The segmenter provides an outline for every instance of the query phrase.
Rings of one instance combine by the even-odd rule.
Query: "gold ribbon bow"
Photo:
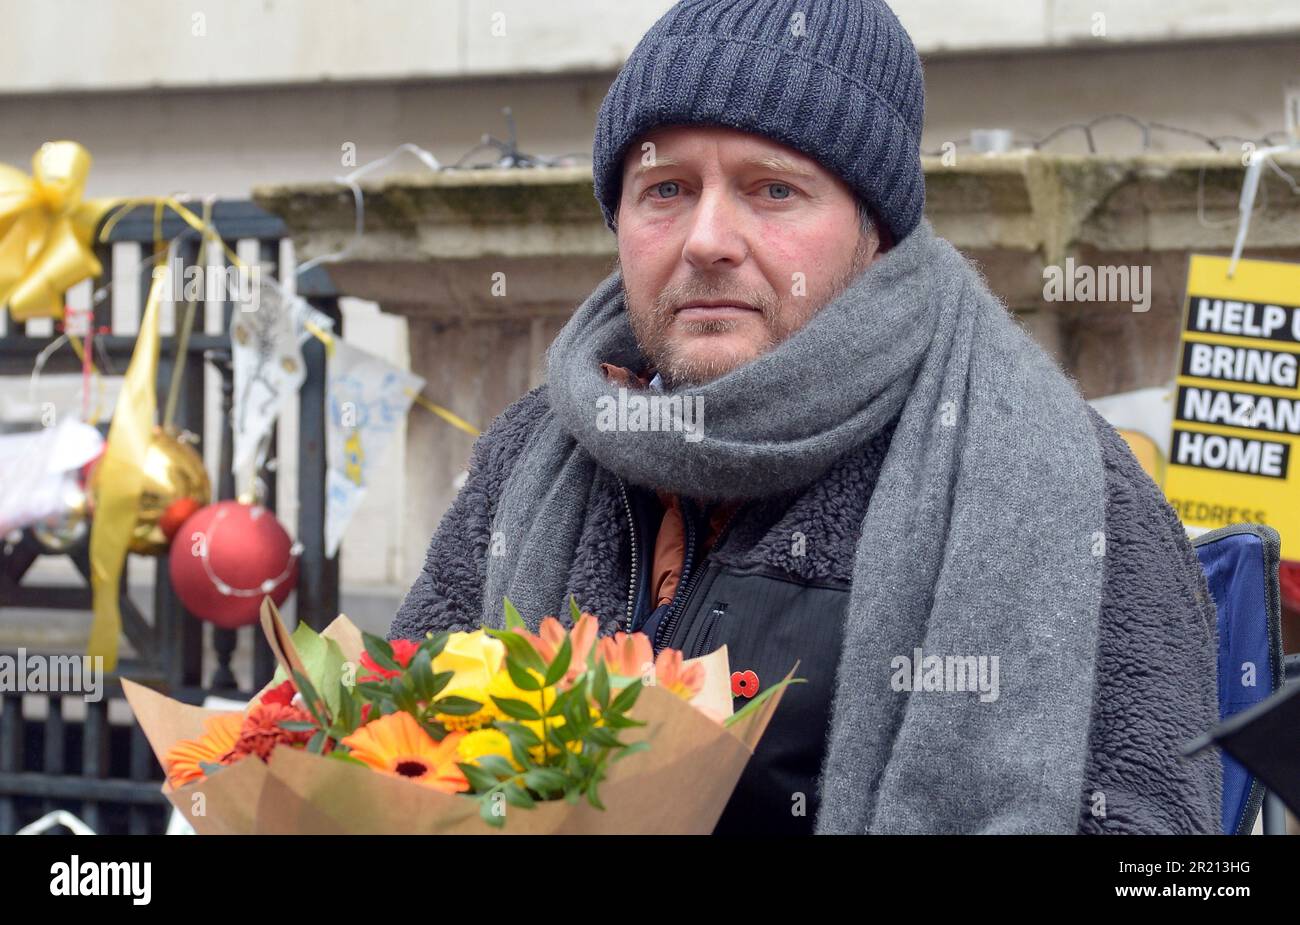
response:
[[[92,158],[82,146],[73,141],[46,142],[34,156],[32,177],[0,163],[0,309],[7,305],[16,322],[39,317],[62,317],[65,291],[80,281],[100,275],[101,267],[90,246],[99,220],[116,203],[115,199],[82,200],[84,189]]]

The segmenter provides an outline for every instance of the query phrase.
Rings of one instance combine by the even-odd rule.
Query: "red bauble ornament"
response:
[[[200,502],[191,497],[183,497],[169,504],[160,518],[158,525],[167,539],[172,540],[182,524],[202,507]]]
[[[297,580],[299,546],[292,541],[273,513],[264,507],[223,500],[202,508],[183,522],[176,534],[169,553],[169,571],[176,593],[187,609],[198,617],[228,630],[256,622],[263,597],[269,595],[277,606],[284,602]]]

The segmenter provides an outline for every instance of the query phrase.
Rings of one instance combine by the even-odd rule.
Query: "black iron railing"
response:
[[[261,687],[274,672],[274,659],[256,627],[233,631],[207,626],[186,611],[172,588],[164,560],[157,569],[147,607],[133,600],[124,574],[120,600],[124,633],[132,652],[104,682],[103,699],[91,703],[73,693],[39,694],[0,691],[0,834],[9,833],[56,808],[76,813],[98,832],[162,832],[168,806],[158,790],[163,773],[135,723],[112,719],[124,710],[111,706],[122,698],[120,677],[142,682],[188,702],[199,703],[209,694],[245,698],[252,690],[239,690],[231,664],[240,632],[251,636],[253,690]],[[307,375],[299,395],[297,540],[303,545],[293,607],[297,617],[320,629],[338,614],[338,559],[325,557],[325,354],[314,338],[303,347]],[[50,552],[27,530],[15,544],[0,540],[0,625],[8,608],[84,611],[88,629],[91,607],[88,552],[84,544],[63,552]],[[221,334],[204,334],[198,321],[189,340],[174,424],[201,437],[205,430],[205,377],[221,379],[221,449],[214,499],[232,498],[230,411],[232,389],[228,332],[234,304],[223,304]],[[256,241],[261,271],[281,279],[280,242],[288,235],[282,220],[246,200],[215,202],[211,221],[221,239],[234,250],[240,241]],[[95,248],[106,272],[93,285],[102,292],[112,280],[114,242],[133,242],[146,249],[154,240],[154,209],[143,205],[122,218],[113,228],[110,241]],[[30,335],[24,326],[10,322],[0,341],[0,376],[29,376],[38,357],[54,337]],[[96,340],[118,375],[126,369],[136,338],[112,332],[113,305],[106,299],[93,305]],[[316,267],[297,279],[297,292],[342,328],[337,295],[325,271]],[[82,586],[40,585],[24,580],[37,560],[48,555],[66,555],[84,582]],[[162,238],[177,241],[177,255],[186,268],[198,264],[200,235],[170,212],[163,221]],[[177,339],[163,338],[159,367],[160,408],[176,362]],[[266,505],[274,511],[278,502],[273,439],[271,457],[261,475],[267,488]],[[68,350],[49,359],[46,372],[76,372],[81,367]],[[141,302],[148,292],[153,267],[149,261],[139,261]]]

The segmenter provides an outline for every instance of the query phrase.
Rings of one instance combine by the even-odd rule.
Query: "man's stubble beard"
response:
[[[773,349],[798,330],[846,289],[869,264],[870,243],[866,235],[860,235],[849,267],[840,273],[819,306],[805,317],[796,319],[780,312],[779,298],[772,293],[742,293],[720,278],[696,274],[684,284],[666,287],[657,294],[650,311],[642,311],[630,292],[624,289],[629,321],[641,352],[669,387],[699,385],[712,381]],[[738,355],[735,350],[711,351],[702,356],[681,354],[667,336],[674,322],[673,307],[692,300],[718,300],[731,297],[760,309],[765,336],[754,354]],[[700,335],[722,334],[735,329],[741,322],[729,319],[688,322],[692,331]],[[621,270],[621,261],[615,257],[615,268]]]

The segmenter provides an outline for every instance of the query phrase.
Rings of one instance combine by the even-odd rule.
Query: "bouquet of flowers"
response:
[[[125,680],[126,695],[168,778],[163,790],[199,833],[349,834],[617,832],[706,833],[712,830],[794,672],[733,713],[726,649],[688,661],[675,649],[654,654],[648,637],[638,633],[597,639],[597,620],[570,599],[570,627],[549,616],[533,634],[507,599],[504,629],[432,634],[421,640],[391,642],[359,631],[343,616],[319,635],[302,623],[290,637],[269,599],[263,602],[262,625],[280,667],[271,683],[241,712],[204,711]]]

